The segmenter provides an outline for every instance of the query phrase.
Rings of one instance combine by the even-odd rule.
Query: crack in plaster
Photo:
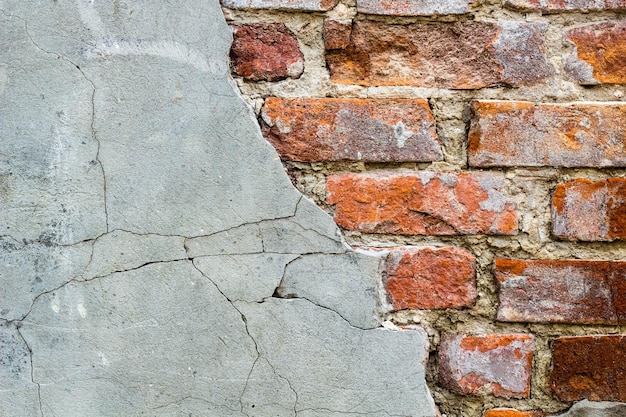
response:
[[[16,330],[28,350],[29,354],[30,370],[30,374],[31,382],[37,386],[38,407],[40,412],[41,417],[45,416],[44,415],[41,396],[41,385],[35,381],[34,374],[33,355],[33,351],[27,341],[23,335],[20,330],[19,322],[15,324]]]

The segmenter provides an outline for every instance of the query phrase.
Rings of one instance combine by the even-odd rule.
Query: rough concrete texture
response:
[[[396,85],[436,88],[469,89],[501,84],[518,85],[532,85],[546,78],[550,72],[544,53],[544,37],[547,27],[541,23],[509,22],[495,23],[481,22],[413,24],[406,25],[390,24],[374,21],[354,20],[350,31],[340,30],[345,35],[350,35],[345,47],[327,49],[326,56],[332,81],[344,84],[391,86]]]
[[[604,402],[599,402],[584,400],[574,404],[568,411],[555,417],[626,417],[626,403]]]
[[[426,100],[303,99],[267,98],[261,111],[263,134],[268,141],[273,144],[283,159],[305,162],[346,160],[378,162],[391,161],[440,161],[443,157],[441,147],[437,140],[434,119]]]
[[[611,178],[593,182],[585,178],[580,178],[569,182],[558,184],[554,192],[552,202],[552,226],[554,235],[564,239],[587,241],[610,241],[626,239],[626,178]]]
[[[304,69],[304,58],[295,36],[281,23],[274,23],[270,24],[258,23],[259,24],[232,25],[233,35],[233,42],[230,52],[231,65],[233,69],[233,73],[246,79],[257,81],[278,81],[288,77],[297,78],[301,75]]]
[[[438,15],[461,14],[468,12],[473,1],[467,0],[399,0],[392,1],[386,0],[357,0],[357,9],[360,13],[381,15],[404,16],[419,16]]]
[[[353,252],[343,242],[332,220],[292,187],[273,148],[263,140],[253,116],[229,81],[227,57],[232,36],[216,0],[142,3],[140,8],[132,1],[2,2],[0,48],[0,113],[0,215],[2,222],[0,253],[0,414],[10,416],[165,416],[338,415],[356,411],[360,414],[435,416],[434,405],[424,381],[428,337],[421,329],[393,331],[380,328],[377,301],[383,259],[379,253]]]
[[[578,103],[556,104],[536,104],[529,102],[501,101],[474,101],[471,108],[472,115],[470,131],[468,135],[468,154],[470,165],[477,167],[520,166],[605,167],[626,167],[626,157],[623,150],[623,144],[626,137],[625,126],[626,105],[622,103]]]
[[[559,398],[565,401],[574,401],[586,399],[593,401],[626,401],[626,335],[602,335],[558,338],[552,342],[553,365],[550,375],[550,387]]]
[[[500,191],[505,178],[496,173],[438,173],[427,171],[422,171],[415,174],[396,174],[386,173],[364,174],[340,174],[329,176],[326,185],[328,203],[336,205],[335,221],[345,229],[374,233],[433,235],[474,234],[516,234],[518,230],[518,215],[511,200]]]
[[[530,322],[546,323],[550,322],[598,324],[626,324],[626,262],[615,261],[551,260],[539,260],[495,259],[495,275],[499,285],[497,319],[501,321]]]
[[[567,59],[564,70],[581,84],[590,85],[603,83],[616,84],[626,84],[626,22],[620,21],[607,21],[574,28],[567,31],[565,37],[574,47],[572,53]],[[626,1],[623,6],[626,10]]]

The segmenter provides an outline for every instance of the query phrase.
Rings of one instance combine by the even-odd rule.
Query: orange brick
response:
[[[268,141],[273,144],[283,159],[304,162],[348,160],[353,161],[390,162],[412,161],[416,162],[439,161],[444,157],[437,136],[434,121],[427,100],[379,99],[320,99],[310,98],[290,99],[273,97],[266,100],[261,113],[263,134]]]
[[[443,335],[439,351],[439,381],[447,389],[462,394],[491,394],[495,396],[509,398],[528,398],[530,391],[530,381],[532,364],[533,336],[526,334],[491,334],[482,336],[464,335]]]
[[[496,408],[498,409],[493,409],[486,411],[483,415],[483,417],[541,417],[545,415],[544,413],[537,411],[519,411],[514,409],[506,408]]]
[[[386,260],[384,278],[389,301],[395,310],[410,309],[434,309],[467,307],[473,304],[476,298],[476,280],[475,257],[466,249],[457,247],[427,248],[400,247],[392,249]]]
[[[576,401],[585,398],[592,401],[626,401],[626,335],[604,335],[600,336],[564,337],[552,341],[553,368],[549,377],[550,385],[558,398],[562,401]]]
[[[517,166],[612,167],[626,167],[626,155],[623,151],[623,145],[626,141],[626,103],[583,103],[561,104],[535,104],[528,102],[502,101],[474,101],[472,105],[472,112],[468,151],[470,165],[478,167]]]
[[[626,261],[570,260],[539,260],[495,259],[495,273],[499,288],[498,294],[499,300],[497,317],[499,321],[550,323],[610,324],[626,324]]]
[[[377,85],[394,86],[399,85],[436,88],[473,89],[500,84],[515,85],[532,85],[542,81],[551,73],[544,51],[544,35],[547,28],[545,24],[509,21],[498,23],[473,21],[452,23],[437,22],[404,24],[392,24],[377,21],[355,20],[349,32],[344,26],[332,42],[326,42],[326,58],[332,81],[337,83],[370,86]],[[344,41],[335,41],[340,36]],[[326,29],[326,37],[331,35]]]
[[[574,47],[574,51],[567,59],[565,68],[568,73],[581,84],[593,85],[602,83],[611,84],[626,84],[626,21],[608,21],[604,22],[591,24],[571,29],[566,34],[566,38]],[[621,8],[626,9],[626,1],[624,1]]]
[[[610,178],[609,179],[593,182],[587,179],[578,179],[557,185],[552,200],[552,226],[554,235],[563,239],[587,241],[609,241],[626,239],[626,178]]]
[[[386,173],[364,174],[342,174],[329,176],[326,185],[328,203],[336,205],[335,220],[342,228],[370,233],[380,233],[424,235],[485,234],[505,234],[512,235],[518,233],[518,214],[512,202],[499,191],[505,179],[502,175],[494,173],[436,173],[428,171],[422,171],[416,174],[394,174]]]
[[[518,10],[529,11],[540,11],[543,13],[554,13],[566,11],[587,11],[618,10],[626,10],[626,0],[505,0],[505,5]]]

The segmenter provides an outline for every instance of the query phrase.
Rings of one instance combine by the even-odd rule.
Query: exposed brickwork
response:
[[[449,0],[427,1],[401,0],[357,0],[357,9],[360,13],[397,16],[419,16],[438,15],[461,14],[469,12],[472,0]]]
[[[349,160],[378,161],[436,161],[442,159],[442,151],[437,139],[434,120],[426,100],[376,100],[354,99],[292,99],[268,98],[262,110],[261,116],[263,121],[262,130],[267,140],[275,146],[283,159],[306,162]]]
[[[530,393],[530,380],[532,363],[533,341],[532,335],[522,334],[491,334],[482,336],[462,335],[446,335],[442,337],[439,353],[439,380],[448,389],[463,394],[479,394],[489,393],[498,397],[513,398],[527,398]]]
[[[626,335],[608,335],[602,336],[567,337],[555,339],[552,344],[553,362],[553,369],[550,376],[550,386],[557,396],[564,401],[574,401],[586,398],[593,401],[626,401]]]
[[[440,88],[468,89],[500,84],[522,85],[533,84],[546,78],[550,74],[543,48],[545,25],[528,23],[506,22],[500,24],[484,22],[413,24],[406,25],[390,24],[374,21],[354,21],[350,33],[350,38],[347,46],[341,47],[346,41],[327,44],[328,49],[326,55],[332,81],[345,84],[372,85],[403,85]],[[341,29],[341,35],[347,36],[347,30]]]
[[[574,51],[568,58],[565,68],[568,73],[581,84],[597,84],[601,83],[618,84],[626,84],[626,21],[610,21],[587,25],[571,29],[566,33],[566,37],[574,46]],[[626,9],[626,1],[623,1],[622,8]]]
[[[554,235],[560,238],[571,240],[594,241],[611,241],[619,239],[626,239],[626,178],[612,178],[594,182],[583,178],[556,185],[552,201],[552,227]]]
[[[497,319],[502,321],[547,323],[552,322],[565,323],[626,324],[626,262],[620,261],[542,260],[495,259],[495,272],[499,285],[499,302]]]
[[[249,10],[227,10],[226,17],[235,25],[269,22],[286,22],[306,58],[306,71],[298,78],[271,81],[235,80],[255,111],[266,139],[275,146],[294,185],[321,205],[336,218],[347,244],[381,255],[382,286],[375,296],[388,311],[383,318],[386,327],[423,327],[431,337],[430,363],[425,371],[435,400],[446,417],[540,417],[562,413],[583,397],[624,399],[614,382],[624,374],[610,374],[609,352],[623,362],[623,350],[610,343],[577,361],[575,344],[569,345],[571,359],[552,351],[552,341],[563,336],[621,332],[626,324],[626,244],[626,195],[622,192],[626,166],[626,20],[626,0],[354,0],[223,0],[223,4]],[[609,416],[614,409],[595,401],[574,406],[567,416],[590,410]],[[269,43],[271,53],[258,55],[282,64],[283,42]],[[452,335],[471,331],[485,336]],[[531,368],[533,345],[538,346]]]
[[[527,11],[540,11],[546,13],[555,13],[565,11],[589,11],[612,10],[626,10],[626,0],[504,0],[505,5],[511,8]]]
[[[475,167],[520,166],[604,167],[611,166],[621,167],[626,166],[626,155],[623,151],[623,144],[626,140],[626,104],[618,103],[610,103],[535,104],[528,102],[500,101],[474,101],[471,106],[472,114],[468,152],[470,165]]]
[[[269,81],[277,81],[289,77],[296,78],[300,76],[304,69],[304,57],[299,48],[297,40],[284,24],[280,23],[267,24],[259,23],[258,24],[232,25],[233,35],[233,42],[230,53],[231,63],[234,74],[250,80],[258,81],[262,80]]]
[[[264,9],[285,10],[308,11],[325,11],[331,9],[337,4],[338,0],[221,0],[222,6],[234,9]]]
[[[513,204],[500,191],[504,178],[498,174],[476,173],[437,173],[423,171],[417,174],[371,174],[361,175],[351,174],[333,175],[328,178],[326,185],[328,194],[327,199],[328,204],[336,204],[335,221],[345,229],[373,233],[440,235],[463,234],[516,234],[518,230],[517,222],[518,216]]]
[[[521,411],[513,409],[507,408],[498,408],[489,410],[484,413],[483,417],[543,417],[545,414],[537,411]]]
[[[434,248],[406,248],[394,248],[388,256],[385,266],[384,280],[389,302],[395,310],[410,309],[435,309],[468,307],[474,303],[476,298],[476,277],[475,258],[467,249],[456,247]]]

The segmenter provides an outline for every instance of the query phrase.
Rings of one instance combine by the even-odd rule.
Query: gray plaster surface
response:
[[[261,138],[258,124],[229,79],[227,58],[231,37],[217,0],[194,0],[141,2],[77,0],[35,1],[0,1],[0,392],[0,416],[311,416],[360,415],[435,416],[434,405],[423,379],[428,340],[422,330],[391,331],[380,327],[379,296],[381,254],[351,251],[330,218],[293,188],[273,148]]]
[[[574,404],[568,411],[556,417],[626,417],[626,403],[608,402],[595,402],[584,400]]]

